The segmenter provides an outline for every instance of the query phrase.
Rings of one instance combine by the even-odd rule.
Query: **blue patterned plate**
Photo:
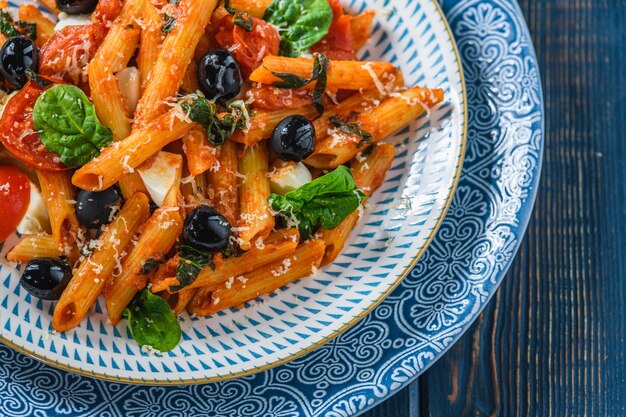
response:
[[[403,70],[407,84],[439,87],[445,90],[446,104],[431,111],[389,140],[397,146],[396,157],[381,189],[368,201],[362,220],[353,231],[344,251],[333,264],[320,269],[316,275],[291,284],[274,293],[247,304],[243,309],[221,312],[209,318],[182,317],[183,339],[177,348],[165,355],[147,355],[131,338],[125,320],[116,327],[109,325],[102,299],[76,329],[61,335],[51,331],[51,314],[54,304],[33,299],[19,285],[19,273],[5,264],[0,270],[0,288],[7,290],[0,298],[0,340],[56,366],[79,373],[117,381],[169,384],[212,382],[258,372],[299,357],[333,339],[360,320],[389,294],[409,272],[435,234],[451,201],[459,177],[465,146],[466,113],[461,65],[452,37],[435,2],[389,2],[388,13],[379,13],[373,31],[373,36],[362,52],[362,58],[394,62]],[[353,0],[350,6],[354,11],[380,6],[371,0]],[[410,18],[393,10],[389,5],[406,8]],[[16,237],[5,244],[6,252],[15,241]]]
[[[142,387],[99,381],[60,371],[22,355],[7,347],[0,346],[0,415],[189,416],[280,416],[284,417],[309,416],[349,417],[357,415],[398,391],[420,374],[446,351],[470,325],[495,291],[512,261],[530,216],[538,181],[543,145],[543,108],[538,68],[531,41],[520,10],[514,0],[444,0],[442,6],[458,44],[466,77],[469,106],[469,128],[466,161],[455,198],[437,236],[413,271],[390,296],[362,321],[329,343],[301,358],[258,374],[213,384],[182,387]],[[415,1],[401,1],[403,15],[408,15]]]

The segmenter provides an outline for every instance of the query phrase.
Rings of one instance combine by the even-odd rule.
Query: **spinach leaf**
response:
[[[245,11],[239,11],[230,5],[230,0],[224,0],[224,7],[228,13],[233,14],[233,23],[243,28],[248,32],[251,32],[253,28],[253,19],[250,13]]]
[[[333,19],[333,12],[327,0],[274,0],[266,10],[264,16],[264,20],[272,24],[278,28],[281,34],[280,54],[284,56],[296,57],[326,36]]]
[[[101,124],[97,117],[94,106],[79,88],[71,85],[55,85],[43,93],[37,100],[34,107],[33,118],[35,129],[39,132],[41,140],[47,149],[60,155],[61,161],[68,166],[75,166],[84,165],[99,154],[101,149],[110,144],[113,138],[111,130]]]
[[[279,215],[286,224],[296,224],[300,231],[302,239],[308,238],[319,227],[328,230],[333,229],[340,225],[342,221],[358,208],[365,197],[364,193],[357,188],[351,172],[346,166],[339,166],[337,169],[283,196],[271,194],[269,198],[270,204],[274,210],[278,211]]]
[[[28,37],[32,40],[36,40],[37,34],[36,28],[36,24],[28,22],[20,21],[15,22],[9,12],[4,10],[0,10],[0,33],[2,33],[8,37],[18,36],[22,34]],[[24,29],[21,31],[17,30],[17,28]]]
[[[160,352],[166,352],[171,350],[176,347],[181,337],[181,328],[172,310],[166,301],[146,288],[135,296],[129,305],[124,311],[124,315],[128,320],[128,325],[132,336],[137,343],[142,346],[147,346]]]
[[[324,112],[323,95],[325,91],[327,83],[327,72],[329,64],[329,59],[323,54],[315,54],[311,78],[307,79],[291,73],[282,73],[272,72],[273,75],[281,79],[283,81],[273,82],[274,87],[294,89],[303,88],[312,82],[317,81],[312,93],[313,100],[317,111],[321,114]]]
[[[208,266],[214,269],[213,254],[209,252],[202,252],[190,246],[182,245],[177,247],[179,262],[176,271],[176,276],[180,284],[176,286],[171,286],[170,291],[179,291],[185,287],[193,283],[202,269]]]

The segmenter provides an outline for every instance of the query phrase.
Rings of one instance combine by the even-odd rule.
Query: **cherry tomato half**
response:
[[[24,216],[28,208],[30,201],[30,182],[26,174],[14,167],[10,166],[0,166],[0,242],[4,241],[8,237],[14,232]]]
[[[7,104],[0,120],[0,141],[13,156],[31,167],[42,170],[59,171],[69,169],[60,160],[59,156],[49,151],[43,144],[34,128],[33,117],[33,108],[37,99],[42,94],[43,89],[33,82],[28,82],[16,95],[11,98]]]

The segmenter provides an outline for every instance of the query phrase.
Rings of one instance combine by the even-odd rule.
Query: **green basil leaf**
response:
[[[19,32],[15,28],[13,19],[9,12],[4,10],[0,10],[0,32],[9,37],[18,36]]]
[[[356,122],[349,122],[344,120],[337,116],[333,116],[328,120],[343,133],[357,136],[361,137],[362,141],[361,143],[370,143],[373,135],[366,131],[361,129],[361,124]]]
[[[253,28],[253,19],[250,13],[245,11],[239,11],[230,5],[230,0],[224,0],[224,7],[228,13],[233,14],[233,23],[243,28],[248,32],[251,32]]]
[[[297,224],[303,239],[307,238],[319,227],[328,230],[334,229],[347,217],[359,207],[365,197],[364,193],[357,188],[351,172],[346,166],[340,166],[334,171],[304,185],[296,190],[288,193],[284,196],[273,194],[269,197],[269,202],[273,209],[278,212],[284,223],[288,225]]]
[[[168,15],[169,14],[164,13],[162,16],[164,23],[162,28],[162,32],[166,34],[172,31],[176,25],[176,17]]]
[[[327,0],[274,0],[266,10],[264,16],[264,20],[276,26],[281,34],[280,54],[284,56],[296,57],[326,36],[333,19],[333,12]]]
[[[165,300],[158,296],[153,294],[146,288],[135,296],[123,314],[128,320],[128,325],[132,336],[137,343],[142,346],[147,346],[160,352],[166,352],[171,350],[176,347],[181,337],[181,328],[171,308]]]
[[[317,111],[321,114],[324,112],[323,95],[326,89],[327,83],[327,72],[329,63],[329,59],[323,54],[317,53],[314,58],[313,67],[311,78],[307,79],[291,73],[284,73],[272,72],[273,75],[281,79],[281,81],[275,82],[272,84],[276,87],[294,89],[302,88],[314,81],[317,81],[312,93],[312,97]]]
[[[33,118],[35,129],[39,132],[41,140],[45,147],[52,152],[60,155],[61,161],[68,166],[77,166],[84,165],[99,154],[101,149],[107,146],[112,142],[113,136],[111,130],[101,124],[97,117],[94,106],[79,88],[71,85],[55,85],[43,93],[37,100],[34,107]]]

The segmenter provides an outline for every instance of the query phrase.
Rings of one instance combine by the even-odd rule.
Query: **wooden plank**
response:
[[[626,360],[623,345],[626,338],[624,297],[626,284],[626,128],[626,0],[521,0],[521,4],[535,40],[545,87],[547,139],[544,168],[536,211],[516,261],[500,291],[478,321],[453,349],[420,379],[421,416],[611,416],[626,415]]]

